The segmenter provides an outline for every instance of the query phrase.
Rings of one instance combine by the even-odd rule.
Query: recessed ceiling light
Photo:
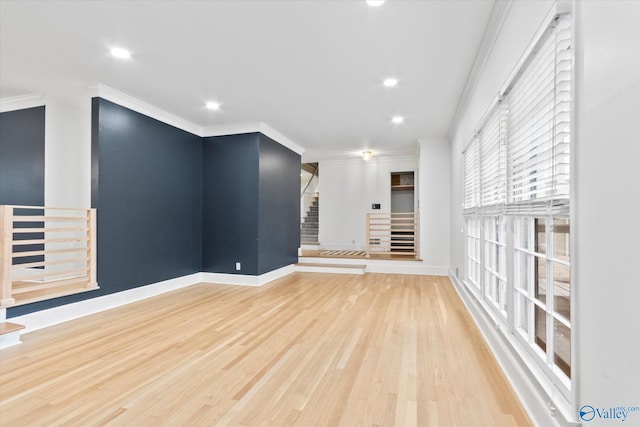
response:
[[[205,107],[211,110],[219,110],[220,108],[220,104],[215,102],[207,102]]]
[[[129,59],[131,56],[130,52],[124,49],[115,47],[110,50],[110,53],[114,56],[118,58],[125,59]]]
[[[388,78],[383,81],[383,85],[386,87],[393,87],[397,85],[398,84],[398,80],[395,78]]]
[[[384,0],[366,0],[367,5],[374,7],[376,7],[381,5],[386,1]]]
[[[404,117],[400,116],[395,116],[391,119],[394,124],[399,124],[404,122]]]

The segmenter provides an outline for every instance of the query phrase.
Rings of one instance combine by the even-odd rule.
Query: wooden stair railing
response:
[[[418,213],[410,212],[405,213],[366,213],[366,255],[368,259],[373,255],[418,257]]]
[[[96,268],[96,209],[56,208],[33,206],[18,206],[0,205],[0,307],[9,307],[97,289]]]

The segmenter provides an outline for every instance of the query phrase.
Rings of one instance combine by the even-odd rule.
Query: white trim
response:
[[[305,149],[283,134],[273,128],[264,122],[247,122],[245,123],[227,124],[223,125],[206,127],[202,128],[202,132],[201,136],[206,137],[232,135],[238,134],[253,133],[259,132],[298,154],[301,155],[304,153]]]
[[[97,85],[89,87],[89,92],[91,97],[99,97],[107,100],[152,118],[201,137],[203,136],[203,128],[196,124],[188,121],[145,102],[134,97],[102,84],[98,83]]]
[[[4,349],[21,343],[20,334],[20,330],[9,333],[0,336],[0,349]]]
[[[456,278],[452,270],[449,270],[449,277],[461,299],[482,335],[505,376],[511,385],[534,425],[560,427],[577,427],[581,425],[575,418],[570,404],[555,387],[529,355],[517,351],[518,344],[516,337],[509,334],[505,327],[496,323],[482,307],[484,303]]]
[[[336,265],[314,264],[316,265],[296,265],[296,272],[317,273],[344,274],[362,275],[365,274],[365,267],[360,264],[360,267],[356,266],[348,266],[348,264],[344,264],[343,263],[344,267]]]
[[[200,273],[200,281],[208,283],[221,284],[248,286],[262,286],[270,282],[295,272],[295,268],[293,264],[287,266],[268,272],[258,276],[220,273],[212,273],[204,272]]]
[[[452,139],[455,132],[465,114],[472,96],[475,92],[477,85],[495,45],[497,39],[502,29],[505,19],[512,4],[512,0],[505,1],[496,1],[493,7],[479,46],[470,72],[449,128],[449,134]]]
[[[100,312],[171,291],[189,286],[200,282],[200,273],[196,273],[184,276],[115,293],[60,306],[12,318],[9,321],[25,325],[25,329],[21,331],[23,334]]]
[[[41,94],[30,94],[28,95],[24,95],[12,97],[4,98],[0,99],[0,113],[19,110],[41,106],[45,106],[45,97]]]
[[[235,123],[204,127],[202,130],[202,135],[200,136],[207,137],[222,136],[240,134],[253,133],[260,132],[261,122],[246,122],[242,123]]]
[[[215,126],[204,127],[188,121],[134,97],[102,84],[98,84],[89,88],[90,97],[99,97],[107,100],[142,114],[193,134],[202,137],[229,135],[259,132],[300,155],[306,150],[302,147],[280,132],[263,122],[254,122],[230,124]]]
[[[312,263],[322,267],[323,264],[344,265],[365,265],[365,273],[372,273],[400,274],[409,275],[423,275],[448,276],[448,267],[444,266],[431,266],[425,265],[424,261],[406,260],[407,261],[395,260],[391,260],[352,258],[313,257],[312,257],[299,257],[299,263]]]

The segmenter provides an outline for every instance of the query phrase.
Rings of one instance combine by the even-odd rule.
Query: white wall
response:
[[[576,134],[574,146],[575,220],[577,270],[574,278],[578,361],[578,406],[587,405],[607,408],[624,405],[640,406],[640,236],[640,68],[640,1],[586,1],[577,3],[576,101]],[[626,420],[626,425],[640,425],[640,413],[635,413]],[[612,425],[611,421],[594,419],[589,425]]]
[[[451,254],[451,267],[454,272],[457,267],[462,274],[464,263],[464,250],[462,205],[463,171],[462,150],[471,138],[476,127],[503,85],[504,85],[553,4],[551,0],[519,0],[511,3],[504,21],[484,68],[470,97],[468,106],[452,134],[451,153],[451,226],[450,230]]]
[[[13,98],[5,98],[0,101],[0,111],[11,111],[45,105],[45,205],[52,207],[75,207],[86,208],[90,207],[91,167],[91,100],[89,90],[84,89],[73,93],[60,94],[56,93],[26,95]]]
[[[70,98],[47,96],[45,112],[45,205],[53,207],[90,207],[91,177],[91,100],[87,91],[83,91],[78,97]]]
[[[572,233],[574,240],[572,288],[574,349],[578,357],[573,367],[574,386],[571,418],[579,422],[578,411],[584,404],[604,409],[619,406],[640,406],[640,273],[640,192],[637,187],[640,180],[640,52],[640,1],[596,1],[575,1],[576,42],[575,127],[573,153]],[[451,269],[460,268],[461,276],[464,264],[464,243],[462,206],[462,150],[473,134],[473,130],[511,72],[552,5],[549,1],[530,2],[513,1],[488,61],[471,96],[468,108],[452,134],[451,157]],[[614,425],[621,420],[595,419],[588,422],[589,426]],[[640,425],[640,413],[630,414],[624,425]]]
[[[366,238],[365,224],[366,212],[372,212],[371,207],[372,203],[381,203],[381,209],[377,212],[390,212],[391,183],[390,178],[391,172],[417,171],[418,158],[414,156],[404,157],[376,157],[366,162],[360,159],[335,160],[320,162],[319,169],[319,241],[322,248],[364,250]]]
[[[434,138],[419,140],[419,169],[418,183],[420,214],[420,256],[424,264],[431,267],[438,267],[446,271],[450,264],[449,252],[450,240],[449,234],[450,224],[450,170],[451,166],[450,155],[450,146],[448,138]]]

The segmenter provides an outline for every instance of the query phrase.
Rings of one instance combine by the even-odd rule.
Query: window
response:
[[[505,231],[505,220],[501,217],[487,217],[484,221],[484,289],[485,299],[490,302],[504,318],[506,315],[506,254]]]
[[[570,230],[570,223],[568,218],[521,217],[516,220],[514,286],[516,328],[525,341],[534,346],[541,357],[551,365],[556,366],[567,378],[571,378],[571,342],[570,299],[571,295],[569,234]]]
[[[475,218],[468,218],[466,222],[467,230],[467,281],[478,290],[480,287],[481,264],[480,261],[480,239],[481,235],[480,230],[480,221]]]
[[[478,298],[482,307],[515,337],[519,352],[531,355],[568,398],[571,381],[571,295],[573,286],[570,275],[570,181],[571,75],[572,55],[570,19],[567,15],[558,15],[536,44],[518,72],[484,117],[464,152],[464,208],[467,250],[465,283]]]

